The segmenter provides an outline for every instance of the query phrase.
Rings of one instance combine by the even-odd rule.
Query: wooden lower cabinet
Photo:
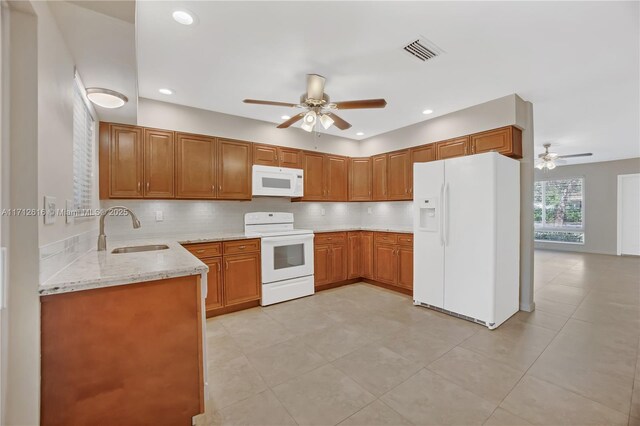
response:
[[[413,291],[413,238],[412,234],[400,234],[376,232],[374,238],[374,280],[395,287],[399,287],[406,290]]]
[[[316,288],[322,286],[347,280],[348,274],[348,245],[346,232],[340,232],[338,233],[327,233],[319,234],[314,240],[314,280]]]
[[[389,284],[396,284],[397,280],[397,270],[396,249],[396,245],[376,244],[374,247],[374,262],[375,268],[374,279],[381,282]]]
[[[188,244],[184,247],[197,257],[210,268],[207,276],[207,297],[205,303],[208,317],[258,305],[261,297],[261,272],[260,239],[249,239],[233,241],[208,243]]]
[[[361,255],[361,269],[362,277],[372,279],[374,278],[374,253],[373,249],[374,245],[374,233],[369,231],[360,231]]]
[[[362,250],[361,245],[362,237],[360,232],[348,232],[347,241],[348,251],[347,255],[348,263],[347,273],[348,279],[358,278],[362,276]]]
[[[261,294],[261,280],[260,276],[261,272],[260,257],[260,253],[253,253],[251,254],[230,255],[224,257],[224,300],[225,306],[230,306],[259,299]]]
[[[200,276],[196,275],[45,296],[41,297],[41,382],[40,425],[60,425],[191,425],[193,416],[204,412],[203,336]]]
[[[398,262],[398,279],[397,284],[401,287],[412,290],[413,288],[413,247],[399,247],[397,252]]]

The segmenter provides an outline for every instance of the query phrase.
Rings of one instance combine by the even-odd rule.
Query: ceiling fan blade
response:
[[[300,120],[304,117],[304,113],[300,113],[296,115],[277,126],[277,128],[287,128],[291,126],[293,124]]]
[[[591,156],[594,154],[592,153],[579,153],[581,154],[563,155],[558,156],[558,158],[569,158],[582,157]]]
[[[260,100],[250,99],[244,99],[243,102],[246,103],[251,104],[266,105],[275,106],[292,107],[296,107],[299,105],[297,104],[290,103],[271,101]]]
[[[554,163],[558,165],[562,165],[567,164],[567,161],[562,159],[558,159],[554,160]]]
[[[369,99],[365,100],[357,100],[337,102],[335,104],[337,109],[354,109],[377,108],[384,108],[387,104],[386,99]]]
[[[334,113],[329,112],[331,113],[326,113],[334,120],[333,124],[337,127],[342,130],[345,130],[351,127],[352,127],[352,125],[341,118]]]
[[[307,98],[309,99],[322,100],[323,98],[325,81],[326,79],[322,76],[315,74],[307,74]]]

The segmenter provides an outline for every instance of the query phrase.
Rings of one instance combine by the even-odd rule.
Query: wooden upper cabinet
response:
[[[456,138],[440,142],[436,142],[436,159],[439,160],[467,155],[471,152],[469,144],[469,136],[463,136],[465,137]]]
[[[293,168],[302,168],[302,151],[297,149],[292,148],[288,148],[278,147],[278,159],[280,167]]]
[[[212,138],[188,134],[176,133],[176,197],[181,198],[204,199],[212,199],[216,198],[216,158],[217,154],[216,145],[216,140]]]
[[[349,164],[349,201],[366,201],[371,200],[372,182],[372,177],[371,158],[366,157],[364,158],[351,158]]]
[[[252,193],[252,171],[251,167],[252,161],[252,143],[223,139],[218,139],[217,172],[217,197],[220,199],[233,199],[244,200],[251,199]]]
[[[412,199],[412,174],[410,152],[408,149],[387,154],[388,158],[387,194],[387,198],[391,200],[395,200]]]
[[[387,200],[387,154],[383,154],[381,155],[373,156],[371,160],[372,162],[372,200]]]
[[[348,167],[348,158],[339,156],[327,155],[326,158],[326,173],[325,184],[326,190],[325,195],[325,199],[329,201],[347,201],[348,197],[347,184],[348,179],[347,175]]]
[[[373,249],[374,245],[374,239],[373,232],[367,231],[362,231],[360,234],[360,242],[361,254],[360,258],[361,262],[361,269],[362,277],[373,279],[374,277],[374,253]]]
[[[522,158],[522,131],[518,128],[511,126],[501,128],[492,130],[471,135],[470,137],[471,153],[475,154],[494,151],[504,155],[516,158]]]
[[[411,160],[412,164],[417,163],[428,162],[436,160],[435,144],[422,145],[424,146],[415,147],[411,149]]]
[[[175,195],[174,183],[175,171],[175,153],[174,132],[151,129],[144,128],[144,186],[143,190],[145,198],[173,198]]]
[[[326,172],[325,154],[310,152],[303,152],[304,188],[304,193],[303,200],[321,200],[325,199],[326,190],[324,183]]]
[[[259,253],[252,253],[248,254],[244,254],[224,256],[224,271],[223,275],[224,279],[224,305],[228,306],[260,299],[261,293],[261,262]]]
[[[143,172],[144,167],[143,158],[143,133],[142,128],[131,126],[107,124],[109,127],[109,136],[106,142],[109,158],[108,170],[109,184],[108,197],[117,198],[143,198],[143,190],[142,186],[144,177]]]
[[[253,144],[253,164],[261,165],[274,166],[278,166],[278,147],[270,145],[265,145]]]

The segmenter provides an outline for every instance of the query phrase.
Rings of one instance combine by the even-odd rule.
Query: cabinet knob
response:
[[[150,182],[147,182],[146,185],[146,190],[149,191],[150,189]]]
[[[217,271],[220,272],[221,270],[221,268],[220,263],[217,263]]]
[[[229,268],[229,266],[228,261],[225,261],[225,269],[228,270]]]
[[[138,182],[137,185],[137,187],[138,193],[141,189],[141,182]]]
[[[205,249],[200,249],[195,251],[197,252],[195,253],[204,253],[205,251]]]

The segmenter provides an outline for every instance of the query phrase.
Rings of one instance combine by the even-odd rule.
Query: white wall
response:
[[[607,254],[616,255],[617,233],[617,176],[623,174],[640,173],[640,158],[602,162],[560,166],[550,171],[535,170],[535,180],[543,180],[559,178],[584,177],[584,214],[585,240],[584,244],[578,244],[547,242],[535,242],[537,248]]]
[[[331,135],[310,133],[296,127],[291,127],[287,129],[278,129],[274,123],[262,121],[195,108],[152,100],[140,97],[138,108],[138,125],[208,135],[239,139],[254,142],[292,147],[350,156],[358,156],[360,144],[356,141]]]

